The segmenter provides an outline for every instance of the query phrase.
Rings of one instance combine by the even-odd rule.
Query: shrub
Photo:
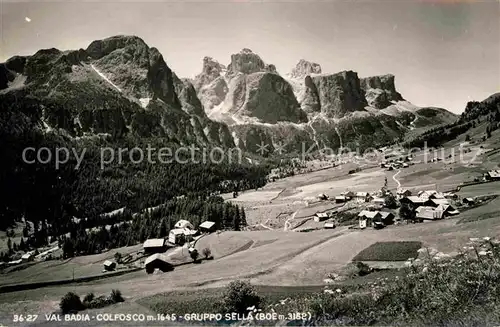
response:
[[[196,262],[199,256],[199,254],[197,250],[196,249],[192,249],[190,252],[190,256],[193,260],[194,261]]]
[[[59,305],[62,312],[64,314],[77,312],[84,309],[84,307],[78,295],[72,292],[69,292],[62,298]]]
[[[85,304],[89,303],[94,300],[95,296],[93,293],[89,293],[86,295],[85,296],[83,300],[84,305]]]
[[[120,264],[122,260],[122,254],[120,252],[116,252],[114,256],[114,258],[116,262],[116,263]]]
[[[87,308],[91,309],[95,309],[102,308],[115,303],[110,297],[102,296],[98,296],[100,297],[95,298],[90,302],[87,304]]]
[[[120,290],[114,289],[113,289],[111,293],[110,298],[114,303],[123,302],[124,302],[124,298],[123,298]]]
[[[261,298],[257,294],[254,287],[247,282],[241,281],[232,281],[228,286],[224,294],[223,301],[223,307],[226,312],[246,313],[248,307],[255,306],[255,307],[259,306],[261,302]]]
[[[211,257],[211,250],[208,248],[204,248],[202,251],[203,254],[206,259],[209,259],[207,258]]]

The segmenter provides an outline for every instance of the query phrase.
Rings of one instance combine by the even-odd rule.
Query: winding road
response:
[[[401,171],[401,169],[399,169],[392,177],[392,178],[397,184],[398,189],[401,188],[401,184],[399,180],[396,178],[397,176]]]

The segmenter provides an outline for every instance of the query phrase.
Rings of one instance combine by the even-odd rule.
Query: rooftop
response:
[[[144,242],[143,248],[158,247],[163,247],[165,243],[165,239],[161,238],[157,239],[149,239]]]
[[[146,265],[156,260],[160,260],[168,263],[167,258],[165,255],[158,253],[157,253],[148,257],[145,261],[145,265]]]
[[[210,221],[206,221],[204,222],[198,226],[202,228],[208,228],[206,229],[212,228],[215,224],[215,222]]]

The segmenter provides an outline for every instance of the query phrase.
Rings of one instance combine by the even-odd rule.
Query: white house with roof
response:
[[[186,228],[189,229],[194,229],[194,228],[193,224],[186,220],[178,220],[174,226],[174,228],[178,229],[182,229]]]
[[[319,212],[315,214],[314,219],[315,222],[320,222],[329,219],[329,214],[325,212]]]
[[[369,193],[367,192],[358,192],[355,194],[355,198],[356,202],[361,203],[369,202],[371,199],[371,197]]]
[[[359,222],[359,228],[364,229],[364,228],[373,226],[373,224],[374,220],[378,220],[381,219],[381,215],[379,211],[373,211],[363,210],[358,214]]]

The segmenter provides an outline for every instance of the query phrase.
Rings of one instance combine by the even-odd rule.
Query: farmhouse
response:
[[[372,199],[372,201],[375,205],[376,204],[384,206],[386,202],[385,203],[385,198],[380,197],[376,197]]]
[[[318,195],[318,199],[324,201],[328,200],[329,196],[323,193]]]
[[[404,203],[409,204],[415,207],[424,206],[432,206],[433,204],[433,202],[431,200],[417,196],[409,196],[398,200],[401,202],[399,203]]]
[[[457,210],[452,206],[448,204],[441,204],[435,209],[438,211],[443,211],[445,216],[450,216],[459,214],[460,212]]]
[[[186,228],[190,229],[194,229],[194,227],[189,221],[185,220],[179,220],[174,226],[174,228],[178,229],[182,229]]]
[[[419,197],[426,199],[443,199],[445,198],[443,194],[435,190],[428,190],[426,191],[420,191],[418,194]]]
[[[469,197],[470,198],[464,198],[462,202],[467,205],[469,205],[469,206],[474,204],[475,202],[475,200],[474,199]]]
[[[345,197],[349,200],[350,200],[356,195],[351,191],[343,191],[345,192],[341,192],[340,195]]]
[[[334,222],[327,222],[324,224],[324,228],[327,229],[334,229],[336,227]]]
[[[380,211],[380,215],[382,223],[385,225],[390,225],[394,223],[394,219],[395,217],[393,213],[389,212]]]
[[[369,193],[367,192],[358,192],[355,194],[355,198],[356,202],[360,203],[369,202],[371,199],[371,197]]]
[[[452,192],[448,192],[443,194],[446,199],[457,199],[458,197],[458,195]]]
[[[216,226],[215,222],[210,221],[206,221],[199,225],[199,228],[201,232],[210,233],[215,231],[216,230]]]
[[[329,214],[325,212],[321,213],[316,213],[314,219],[315,222],[320,222],[328,219],[329,218]]]
[[[104,265],[104,270],[109,271],[113,271],[116,267],[116,263],[112,261],[108,260],[106,260],[105,262],[104,260],[103,267]]]
[[[344,196],[336,196],[335,198],[335,202],[338,203],[343,203],[348,201],[348,198]]]
[[[24,262],[33,261],[34,259],[34,253],[32,252],[28,252],[23,255],[22,254],[21,261]]]
[[[173,270],[173,266],[167,260],[166,256],[162,254],[157,253],[148,257],[145,261],[145,269],[148,274],[152,274],[155,270],[156,269],[158,269],[164,272]]]
[[[433,204],[433,206],[438,207],[436,206],[443,205],[450,205],[450,203],[448,199],[432,199],[430,200]]]
[[[500,180],[500,170],[490,170],[492,171],[488,171],[485,175],[485,179],[489,180],[493,180],[496,181]]]
[[[185,229],[177,228],[170,230],[168,238],[169,243],[182,245],[183,244],[185,243],[186,239],[185,233]]]
[[[413,195],[411,194],[413,193],[409,190],[407,189],[403,189],[401,188],[397,190],[397,195],[398,199],[399,199]]]
[[[145,253],[147,254],[158,253],[162,253],[166,251],[166,248],[165,239],[161,238],[157,239],[149,239],[144,242],[143,247]]]
[[[359,226],[362,230],[364,228],[373,226],[373,222],[375,221],[379,221],[381,219],[381,215],[379,211],[371,211],[363,210],[358,214],[359,222]]]
[[[436,210],[433,208],[426,207],[424,208],[420,208],[420,210],[417,210],[417,214],[416,217],[417,219],[426,220],[436,220],[443,219],[444,217],[444,211],[440,211]]]

